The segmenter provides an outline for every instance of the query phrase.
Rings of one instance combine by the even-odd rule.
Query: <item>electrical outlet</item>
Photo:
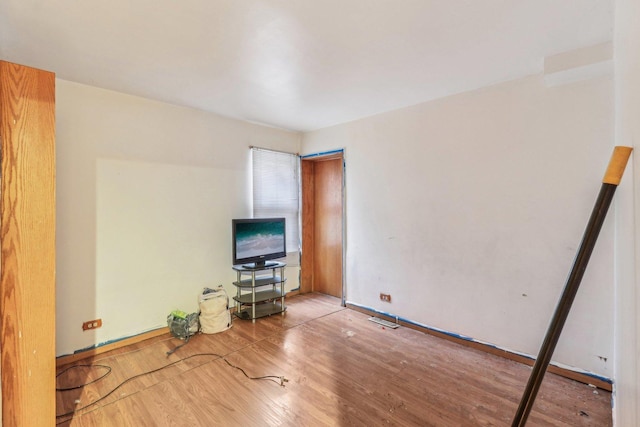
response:
[[[84,322],[83,321],[82,327],[83,331],[85,331],[100,328],[102,325],[102,319],[94,319],[96,320],[92,320]]]
[[[391,296],[390,294],[380,293],[380,300],[386,302],[391,302]]]

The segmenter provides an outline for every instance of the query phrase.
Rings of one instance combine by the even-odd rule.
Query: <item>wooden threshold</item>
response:
[[[465,339],[429,328],[401,320],[397,320],[397,324],[416,330],[469,347],[491,354],[499,356],[530,366],[534,365],[535,359],[531,358],[483,343]],[[591,375],[560,367],[553,365],[549,365],[547,371],[585,384],[589,384],[610,392],[612,391],[612,384],[607,381]],[[347,303],[347,308],[387,320],[396,323],[396,318],[377,312],[373,310]]]

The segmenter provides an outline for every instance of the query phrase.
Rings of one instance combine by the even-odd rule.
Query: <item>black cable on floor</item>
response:
[[[127,379],[122,382],[109,392],[95,401],[81,408],[68,412],[64,414],[56,415],[56,418],[63,418],[74,414],[77,412],[95,405],[99,402],[105,399],[125,384],[137,378],[157,372],[194,357],[205,356],[213,356],[217,358],[213,360],[222,359],[230,366],[242,372],[245,377],[252,380],[269,380],[274,381],[283,387],[288,380],[283,376],[265,375],[267,376],[253,377],[249,376],[243,369],[229,362],[224,356],[214,353],[199,353],[197,354],[191,355],[163,366],[134,376]],[[111,372],[111,368],[105,365],[77,365],[84,367],[103,367],[109,369],[109,371],[101,377],[86,384],[81,385],[59,390],[57,391],[65,391],[78,389],[95,382],[105,377]],[[75,367],[70,367],[59,373],[58,376]],[[62,421],[56,424],[64,422]]]
[[[72,415],[77,412],[83,410],[92,406],[103,400],[126,383],[136,378],[156,372],[169,367],[192,357],[207,355],[216,357],[216,360],[221,358],[230,366],[241,371],[245,377],[254,380],[269,380],[277,382],[280,386],[284,387],[289,380],[283,376],[273,376],[251,377],[241,368],[230,363],[224,356],[214,353],[203,353],[192,355],[166,365],[160,368],[137,375],[124,381],[106,395],[91,403],[83,407],[61,415],[56,415],[56,418],[61,418]],[[316,318],[306,320],[287,329],[297,328],[303,326],[312,321],[324,318],[346,309],[342,307],[339,310],[330,312]],[[245,346],[228,354],[235,353],[270,338],[266,337],[260,340],[250,343]],[[184,345],[184,343],[171,351],[173,353]],[[95,380],[90,383],[76,387],[81,388],[96,381]],[[105,365],[84,365],[87,366],[107,366]],[[60,424],[69,420],[64,420],[55,424]],[[134,351],[135,353],[143,349],[139,349]],[[71,368],[67,368],[66,370],[61,372],[62,373]]]
[[[107,372],[95,379],[87,383],[80,385],[71,387],[63,388],[56,387],[56,391],[68,391],[82,388],[86,386],[94,383],[108,376],[111,372],[112,368],[106,365],[97,364],[93,365],[88,365],[77,365],[71,366],[65,369],[56,375],[56,378],[60,377],[64,373],[72,369],[81,368],[91,368],[98,367],[107,369]]]

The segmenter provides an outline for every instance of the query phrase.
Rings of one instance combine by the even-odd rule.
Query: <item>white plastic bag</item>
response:
[[[201,332],[207,334],[213,334],[221,332],[228,329],[232,326],[229,305],[229,298],[221,284],[218,288],[214,289],[208,288],[204,288],[199,298],[199,303],[200,315],[199,319]]]

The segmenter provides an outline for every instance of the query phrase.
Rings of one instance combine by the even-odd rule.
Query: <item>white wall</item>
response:
[[[638,194],[640,183],[640,157],[637,151],[637,143],[640,136],[640,30],[637,23],[640,18],[640,3],[636,0],[617,0],[615,14],[614,56],[615,62],[615,136],[617,145],[633,146],[635,150],[622,182],[616,196],[620,215],[617,219],[616,237],[617,261],[616,271],[615,350],[614,425],[623,427],[640,425],[640,370],[638,366],[638,355],[640,355],[640,292],[638,288],[640,281],[640,270],[637,266],[640,252],[640,229],[636,225],[640,209],[640,198]]]
[[[536,355],[571,266],[596,197],[613,145],[613,87],[611,75],[547,89],[542,74],[305,134],[302,141],[305,154],[340,148],[345,148],[346,174],[346,253],[347,301],[397,315],[430,326],[524,353]],[[611,378],[613,349],[613,222],[608,217],[553,360]],[[392,304],[380,302],[379,292],[391,293]]]
[[[200,111],[170,105],[57,79],[57,355],[67,354],[83,348],[133,335],[166,325],[166,317],[173,308],[191,312],[197,310],[197,296],[203,287],[221,284],[232,294],[235,275],[231,268],[231,218],[251,216],[249,157],[249,145],[299,152],[300,134],[236,121]],[[82,333],[82,321],[103,319],[103,328]],[[289,277],[287,289],[298,286]]]

